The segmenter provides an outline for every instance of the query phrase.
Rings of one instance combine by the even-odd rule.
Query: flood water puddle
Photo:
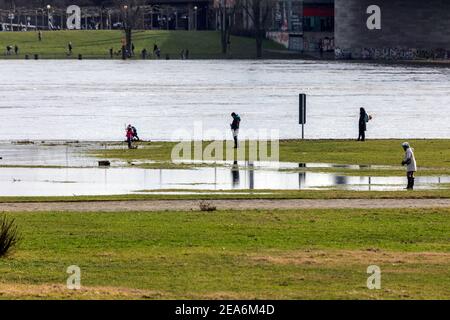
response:
[[[82,155],[86,150],[99,147],[93,143],[69,144],[13,144],[2,143],[0,147],[2,159],[0,163],[8,167],[0,167],[0,196],[63,196],[86,195],[113,195],[151,192],[156,193],[187,193],[202,190],[213,190],[225,193],[235,190],[242,192],[250,190],[303,190],[329,189],[382,191],[387,190],[403,190],[406,181],[404,177],[376,177],[358,176],[358,170],[368,168],[352,165],[348,166],[316,163],[301,164],[289,163],[240,162],[236,163],[224,163],[219,166],[206,166],[184,169],[148,169],[133,167],[117,167],[103,168],[97,167],[98,159]],[[436,177],[424,177],[416,178],[417,189],[437,189],[440,184],[448,186],[450,182],[450,176]],[[294,171],[290,169],[321,168],[331,168],[334,167],[352,169],[351,175],[345,175],[329,172]],[[18,167],[32,165],[36,167]],[[38,167],[51,165],[56,167]],[[175,190],[170,192],[163,190]]]

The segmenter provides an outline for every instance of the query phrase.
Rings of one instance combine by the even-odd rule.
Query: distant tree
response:
[[[125,44],[127,52],[131,54],[132,50],[132,35],[133,31],[138,25],[142,17],[141,12],[141,8],[143,4],[143,0],[116,0],[116,6],[118,6],[121,13],[122,20],[126,43]]]
[[[218,11],[218,15],[220,20],[221,41],[222,53],[225,54],[228,52],[228,48],[231,40],[231,32],[233,21],[233,17],[237,8],[235,0],[216,0],[214,4],[217,11]]]
[[[263,54],[263,41],[265,38],[266,29],[269,17],[272,11],[275,7],[278,1],[279,0],[238,0],[238,6],[244,10],[245,14],[251,19],[255,36],[256,42],[256,52],[257,58],[262,58]]]

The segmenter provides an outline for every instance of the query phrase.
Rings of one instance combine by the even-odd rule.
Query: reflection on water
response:
[[[299,163],[255,162],[236,161],[232,162],[216,162],[219,166],[204,167],[200,166],[194,169],[145,169],[133,167],[121,167],[116,161],[111,168],[97,168],[97,159],[84,156],[87,150],[99,148],[97,143],[80,143],[68,144],[51,142],[53,143],[37,143],[24,145],[0,143],[1,165],[62,166],[53,168],[45,167],[28,168],[24,167],[0,167],[0,196],[53,196],[127,194],[148,190],[186,189],[191,190],[268,190],[297,190],[320,189],[374,190],[401,190],[405,184],[405,177],[374,177],[358,176],[358,170],[367,169],[387,168],[385,166],[342,165],[322,163]],[[416,182],[417,188],[437,188],[439,184],[450,183],[450,176],[442,177],[417,177]],[[333,173],[319,172],[321,168],[343,168],[351,170],[351,175],[347,176]],[[194,164],[200,163],[198,160],[184,163]],[[317,169],[313,171],[307,171],[311,168]]]
[[[194,169],[150,169],[128,168],[0,168],[0,195],[5,196],[60,195],[58,196],[87,195],[128,194],[146,190],[178,189],[199,190],[230,190],[234,189],[269,190],[300,190],[330,188],[336,188],[350,190],[400,190],[404,188],[405,181],[404,177],[380,177],[342,176],[331,173],[309,172],[287,172],[275,170],[266,170],[254,169],[252,165],[240,166],[236,164],[231,167],[205,167]],[[417,177],[416,182],[417,188],[436,188],[438,183],[450,183],[450,177]]]
[[[232,177],[232,184],[233,188],[238,188],[240,184],[240,177],[238,161],[234,161],[231,171]],[[250,187],[250,189],[254,189],[252,188]]]

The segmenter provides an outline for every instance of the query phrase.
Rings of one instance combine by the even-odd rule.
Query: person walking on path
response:
[[[145,48],[143,48],[141,52],[141,56],[143,60],[147,59],[147,49]]]
[[[407,188],[408,190],[412,190],[414,189],[414,185],[415,179],[414,175],[417,170],[417,166],[416,161],[414,154],[414,149],[410,147],[409,143],[405,141],[402,145],[402,146],[405,152],[405,155],[401,165],[405,166],[406,164],[407,177],[408,185],[407,183]]]
[[[365,141],[365,133],[367,130],[367,123],[373,118],[367,114],[364,108],[360,108],[359,125],[359,133],[357,142],[358,141]]]
[[[230,126],[231,126],[231,130],[233,135],[234,143],[234,148],[237,149],[238,147],[238,137],[241,119],[239,115],[233,112],[231,115],[233,119],[233,120]]]
[[[128,149],[133,149],[132,143],[133,141],[133,133],[132,126],[130,125],[128,125],[126,129],[126,136],[128,147]]]
[[[161,51],[157,44],[154,44],[153,53],[153,55],[157,57],[159,59],[161,55]]]
[[[69,55],[72,55],[73,46],[71,41],[70,43],[69,41],[68,45],[68,49]]]

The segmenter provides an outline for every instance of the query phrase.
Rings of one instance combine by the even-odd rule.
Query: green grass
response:
[[[75,202],[86,201],[90,202],[101,201],[132,201],[155,200],[205,200],[218,199],[222,200],[245,199],[446,199],[450,198],[450,188],[445,189],[405,191],[358,191],[336,190],[231,190],[227,190],[225,195],[222,191],[212,190],[184,190],[180,189],[172,190],[148,190],[146,194],[111,195],[97,196],[37,196],[33,197],[29,196],[4,196],[0,197],[0,203],[39,202]],[[182,191],[194,193],[192,194],[175,194]],[[152,192],[164,192],[173,194],[152,194]]]
[[[299,170],[307,170],[337,172],[345,174],[370,175],[404,175],[405,171],[400,164],[403,158],[404,152],[401,146],[402,140],[388,139],[384,140],[370,140],[364,143],[348,140],[280,140],[280,161],[284,162],[350,164],[363,166],[361,170],[356,171],[343,168],[311,169],[300,168]],[[417,175],[437,175],[450,174],[450,139],[431,139],[427,140],[409,140],[414,149],[419,168]],[[103,158],[124,160],[129,162],[150,160],[159,162],[150,166],[155,167],[174,167],[170,162],[172,149],[177,143],[169,142],[142,143],[138,149],[104,149],[93,152],[97,156]],[[374,169],[367,166],[380,165],[393,166],[393,168],[381,169]],[[204,141],[203,146],[208,144]],[[246,150],[247,155],[248,159],[248,150]]]
[[[9,214],[17,220],[22,236],[22,241],[12,256],[0,260],[0,290],[3,298],[103,298],[200,299],[204,298],[293,299],[450,299],[448,288],[450,264],[450,209],[403,210],[364,210],[245,211],[239,212],[220,211],[211,213],[181,212],[64,213],[54,212]],[[66,268],[75,264],[81,268],[83,290],[75,293],[64,289],[67,277]],[[366,268],[374,263],[382,269],[382,289],[373,291],[366,288]]]
[[[18,58],[23,59],[26,54],[30,55],[39,54],[40,58],[50,59],[77,58],[78,54],[82,54],[84,58],[109,59],[109,49],[113,48],[117,52],[122,45],[123,32],[119,30],[100,31],[59,31],[43,32],[43,41],[38,41],[37,32],[0,32],[0,38],[1,58]],[[168,53],[172,59],[179,59],[182,49],[190,49],[190,58],[197,59],[210,58],[214,59],[225,58],[255,58],[256,54],[255,40],[251,38],[232,36],[231,41],[231,54],[224,56],[221,52],[220,33],[213,31],[135,31],[133,38],[135,48],[136,58],[140,60],[140,52],[145,47],[148,52],[152,52],[155,43],[160,47],[163,59]],[[4,55],[6,45],[19,45],[19,56],[8,56]],[[264,49],[283,51],[283,47],[271,41],[264,41]],[[70,40],[73,45],[73,57],[67,57],[67,45]],[[121,58],[120,55],[114,58]]]

